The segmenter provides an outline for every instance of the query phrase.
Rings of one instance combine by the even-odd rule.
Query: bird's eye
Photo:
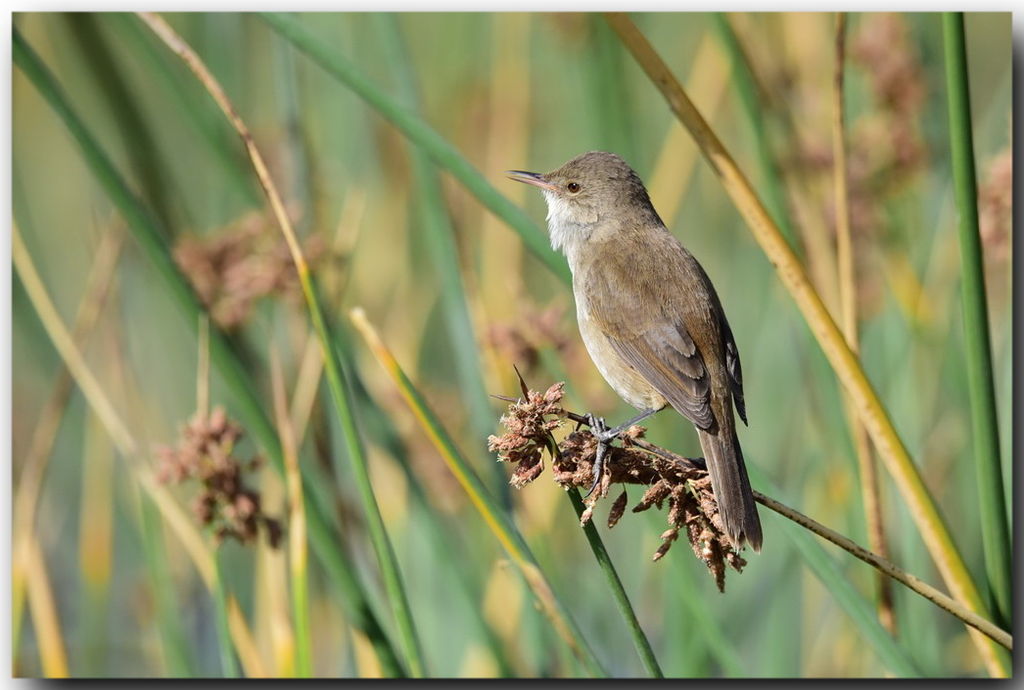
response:
[[[572,193],[577,193],[580,189],[580,185],[575,182],[568,182],[567,187],[568,191]]]

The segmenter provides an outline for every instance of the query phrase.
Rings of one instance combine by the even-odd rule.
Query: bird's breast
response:
[[[639,410],[660,409],[667,404],[666,399],[656,390],[633,368],[622,359],[614,349],[596,322],[589,315],[589,304],[585,295],[574,286],[574,293],[577,310],[577,317],[580,334],[589,355],[604,379],[623,400]]]

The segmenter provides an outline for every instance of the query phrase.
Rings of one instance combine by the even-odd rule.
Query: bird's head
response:
[[[589,238],[598,223],[612,227],[623,227],[622,221],[636,218],[646,222],[652,217],[660,224],[641,179],[620,156],[608,152],[592,151],[573,158],[550,173],[537,173],[514,170],[505,172],[511,179],[538,187],[544,194],[548,207],[548,222],[552,245],[557,250]]]

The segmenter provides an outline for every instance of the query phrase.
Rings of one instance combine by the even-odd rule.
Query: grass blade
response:
[[[984,616],[985,606],[936,504],[866,374],[808,278],[800,262],[732,157],[694,106],[665,63],[626,14],[611,13],[606,16],[676,115],[688,128],[767,256],[776,267],[783,282],[793,297],[838,377],[854,401],[858,414],[869,431],[879,453],[908,506],[933,559],[954,596],[976,613]],[[972,628],[968,629],[992,675],[1005,675],[1009,670],[997,644]]]
[[[192,558],[197,570],[209,589],[213,591],[216,575],[213,559],[197,530],[165,488],[157,483],[155,478],[139,460],[139,445],[73,341],[44,286],[16,225],[12,229],[12,259],[19,278],[52,344],[94,413],[141,486],[161,512],[165,520],[178,534],[186,550]],[[34,574],[30,566],[38,568],[42,563],[33,564],[31,549],[38,548],[34,540],[26,540],[22,547],[28,549],[24,557],[30,605],[43,607],[33,610],[33,614],[48,615],[51,607],[46,601],[47,593],[33,588],[46,586],[45,576],[39,576],[39,582],[31,581]],[[51,622],[45,621],[48,635],[54,630]],[[44,597],[34,602],[30,599],[34,596]]]
[[[214,569],[213,596],[216,611],[215,620],[221,668],[224,678],[239,678],[239,668],[231,642],[227,609],[227,595],[224,577],[221,549],[215,547],[213,558]]]
[[[798,550],[805,562],[829,593],[853,621],[882,663],[898,677],[920,677],[922,674],[904,650],[882,626],[875,614],[873,608],[853,587],[835,562],[807,531],[786,520],[782,525],[782,531]],[[776,491],[765,480],[755,465],[750,468],[751,479],[757,484],[769,487],[777,495]]]
[[[758,88],[751,70],[749,60],[740,43],[739,39],[724,13],[716,12],[713,16],[716,30],[732,61],[732,75],[734,84],[744,110],[752,128],[757,148],[757,154],[766,202],[771,215],[779,226],[787,240],[793,245],[797,245],[797,236],[790,217],[784,190],[781,183],[782,179],[770,145],[765,122],[762,112]]]
[[[297,439],[288,414],[280,358],[274,349],[271,358],[272,381],[275,415],[285,454],[289,515],[288,527],[289,533],[289,564],[291,577],[292,613],[296,642],[295,665],[298,677],[311,677],[313,671],[309,619],[309,605],[307,569],[306,535],[301,482],[297,453]]]
[[[148,572],[157,595],[155,603],[157,626],[166,672],[173,677],[189,677],[195,673],[191,667],[184,634],[181,627],[180,608],[172,582],[162,528],[161,515],[152,501],[140,496],[138,501],[140,529]]]
[[[411,153],[415,183],[418,193],[418,220],[427,234],[430,252],[440,284],[441,301],[452,346],[456,370],[469,412],[472,428],[481,445],[493,428],[493,420],[490,415],[490,404],[482,374],[478,345],[470,315],[451,219],[444,205],[439,178],[428,157],[418,148],[412,147]],[[397,78],[400,96],[412,111],[418,113],[420,106],[416,79],[396,15],[391,12],[376,15],[382,28],[383,44],[388,53]],[[490,485],[508,509],[511,505],[509,487],[501,467],[491,461],[485,465],[491,473]]]
[[[147,77],[159,85],[159,92],[172,94],[173,98],[169,98],[176,107],[173,117],[187,125],[196,139],[202,141],[204,150],[210,154],[225,183],[233,185],[234,193],[248,204],[254,205],[260,202],[259,190],[249,176],[236,174],[240,160],[235,145],[233,133],[223,120],[208,111],[196,96],[200,87],[189,89],[194,83],[185,80],[171,68],[177,66],[151,35],[131,13],[112,13],[105,15],[104,19],[112,26],[114,34],[130,48],[132,54],[140,63]]]
[[[525,541],[508,515],[488,492],[469,464],[463,457],[422,396],[395,360],[361,310],[354,310],[350,315],[353,322],[382,366],[395,382],[403,397],[454,475],[503,547],[520,570],[558,634],[566,643],[586,670],[594,676],[605,676],[604,671],[579,629],[556,596]]]
[[[832,130],[834,166],[835,221],[837,241],[836,249],[840,318],[844,334],[852,351],[859,355],[859,340],[854,253],[850,224],[847,170],[847,150],[845,128],[845,100],[844,95],[846,36],[846,13],[838,12],[835,24],[835,58],[832,93],[833,106]],[[845,407],[860,475],[861,493],[870,547],[875,553],[888,558],[877,472],[866,429],[856,416],[848,397],[844,396]],[[891,581],[879,573],[876,577],[879,618],[890,633],[894,633],[896,625]]]
[[[56,436],[73,388],[73,380],[66,367],[60,367],[32,434],[30,444],[22,462],[20,475],[14,490],[12,518],[12,554],[21,554],[23,539],[35,539],[34,524],[41,490],[46,477]],[[124,234],[116,230],[107,230],[103,236],[87,281],[83,299],[75,316],[71,340],[80,349],[88,342],[100,314],[109,296],[109,290],[121,252]],[[12,573],[12,649],[18,649],[25,590],[23,569],[13,568]]]
[[[110,41],[101,28],[102,15],[94,13],[65,13],[63,17],[74,40],[78,45],[78,53],[93,74],[94,86],[104,97],[104,103],[117,125],[115,129],[123,141],[123,147],[129,159],[133,175],[139,182],[141,192],[162,222],[160,226],[166,230],[176,227],[181,208],[173,202],[174,189],[166,173],[166,167],[160,164],[160,153],[156,146],[150,122],[141,111],[137,99],[133,98],[123,70],[113,54]]]
[[[399,463],[406,477],[408,486],[416,502],[422,507],[434,548],[437,553],[456,553],[461,547],[455,536],[459,531],[438,512],[428,497],[426,489],[410,463],[409,455],[401,437],[392,420],[382,411],[361,382],[349,342],[338,342],[339,354],[349,365],[358,398],[359,409],[365,411],[366,433],[372,442],[386,449]],[[478,603],[484,599],[483,588],[474,569],[465,563],[458,563],[452,569],[453,585],[459,589],[468,602],[487,644],[495,658],[504,678],[513,674],[513,668],[500,639],[485,617],[483,608]]]
[[[260,16],[277,32],[349,88],[401,131],[413,142],[424,150],[437,165],[447,170],[492,212],[503,220],[520,235],[528,248],[566,284],[570,284],[571,278],[566,262],[550,248],[546,234],[540,231],[525,213],[501,194],[448,142],[413,112],[372,83],[351,63],[332,49],[330,45],[314,36],[296,16],[280,13],[265,13]]]
[[[637,618],[625,590],[593,521],[588,520],[583,529],[594,556],[605,575],[617,606],[629,629],[636,650],[649,676],[653,678],[664,678],[663,674],[650,643]],[[582,518],[586,507],[576,488],[572,488],[567,492],[573,507],[578,517]]]
[[[67,657],[56,606],[43,554],[37,540],[25,540],[23,554],[23,562],[18,566],[24,569],[27,588],[27,597],[32,618],[41,662],[43,676],[51,678],[65,678],[69,676]]]
[[[153,215],[132,193],[105,153],[71,107],[53,76],[15,28],[13,32],[13,59],[61,119],[80,147],[88,166],[132,230],[135,238],[184,313],[188,324],[193,327],[198,323],[197,317],[204,311],[187,281],[175,265]],[[355,568],[345,553],[339,533],[334,529],[326,516],[330,514],[314,481],[304,476],[304,493],[308,500],[307,509],[309,537],[331,580],[338,587],[354,625],[364,631],[371,642],[387,675],[404,675],[404,670],[368,601],[365,591],[355,576]],[[284,466],[280,443],[245,369],[219,329],[211,329],[211,360],[226,384],[229,402],[244,425],[268,455],[276,468],[283,476]],[[108,425],[108,432],[119,428]]]
[[[1001,469],[996,401],[992,370],[990,335],[984,269],[979,230],[969,83],[963,13],[957,12],[943,13],[943,24],[952,165],[957,204],[962,280],[963,317],[974,448],[974,461],[977,477],[986,570],[995,612],[1004,625],[1011,621],[1012,569],[1011,551]]]
[[[280,196],[251,134],[220,85],[191,47],[157,14],[143,13],[141,17],[149,26],[187,65],[207,89],[241,137],[291,253],[315,330],[321,343],[329,388],[335,405],[349,458],[351,462],[371,539],[403,645],[410,672],[414,677],[423,677],[425,668],[407,597],[398,566],[372,487],[365,455],[355,419],[351,396],[342,362],[333,345],[334,339],[326,321],[317,290]]]

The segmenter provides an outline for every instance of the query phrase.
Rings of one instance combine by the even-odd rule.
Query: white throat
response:
[[[566,201],[556,194],[547,190],[543,190],[548,208],[547,218],[551,245],[557,251],[561,251],[567,257],[571,269],[574,269],[575,257],[580,246],[589,238],[597,219],[592,222],[581,222],[578,216]]]

